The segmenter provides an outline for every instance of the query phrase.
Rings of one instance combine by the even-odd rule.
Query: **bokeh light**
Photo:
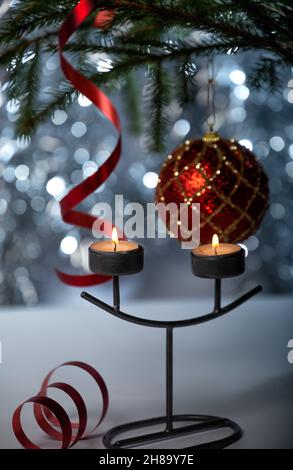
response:
[[[64,237],[61,242],[60,244],[60,248],[63,253],[67,255],[69,255],[73,254],[76,250],[78,246],[78,243],[75,237],[71,236],[67,235],[69,236]]]
[[[155,188],[157,186],[158,180],[158,174],[154,172],[148,172],[144,174],[143,179],[143,183],[146,188],[151,189]]]
[[[49,194],[55,197],[57,197],[61,195],[65,189],[65,182],[63,178],[58,176],[55,176],[48,181],[46,185],[46,189]]]

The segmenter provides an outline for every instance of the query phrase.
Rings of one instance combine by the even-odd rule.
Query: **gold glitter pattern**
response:
[[[217,233],[221,241],[233,243],[246,239],[257,230],[268,206],[268,199],[269,195],[267,178],[262,168],[250,151],[232,139],[222,139],[216,133],[208,134],[202,138],[186,142],[175,149],[173,153],[168,156],[161,169],[156,194],[156,201],[167,204],[171,202],[179,203],[200,203],[201,243],[210,243],[213,233]]]

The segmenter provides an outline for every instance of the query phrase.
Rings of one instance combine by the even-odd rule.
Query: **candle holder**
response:
[[[113,276],[130,275],[138,273],[143,269],[144,261],[144,249],[141,245],[137,245],[137,248],[127,251],[120,251],[116,252],[112,251],[100,251],[94,248],[97,244],[93,243],[89,248],[89,267],[92,272],[100,274]]]
[[[157,417],[123,424],[113,428],[104,435],[103,442],[106,448],[110,449],[135,447],[165,440],[169,440],[192,434],[224,428],[228,428],[231,432],[228,436],[192,446],[184,449],[216,449],[223,448],[238,440],[243,433],[239,425],[235,422],[227,418],[213,416],[192,414],[184,415],[173,414],[173,335],[174,329],[196,325],[221,317],[239,306],[261,291],[261,286],[256,287],[232,302],[223,307],[221,305],[221,278],[214,279],[214,309],[209,313],[189,319],[172,321],[152,320],[134,316],[124,312],[120,308],[119,276],[113,276],[113,307],[86,292],[81,292],[81,297],[110,314],[124,321],[148,327],[165,329],[166,335],[166,412],[165,416]],[[116,439],[123,434],[158,425],[164,425],[164,429],[161,431],[135,435],[136,436]],[[183,426],[175,427],[175,423],[187,423]]]
[[[223,255],[205,256],[198,255],[191,251],[192,266],[192,270],[194,275],[198,277],[215,279],[216,278],[222,279],[223,278],[233,277],[237,276],[241,274],[245,271],[245,253],[244,249],[235,245],[230,245],[238,248],[237,251],[232,252],[228,254]]]

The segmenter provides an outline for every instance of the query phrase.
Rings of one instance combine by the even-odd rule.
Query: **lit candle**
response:
[[[217,234],[214,234],[211,244],[201,245],[193,250],[192,251],[192,269],[195,276],[207,278],[221,278],[237,276],[243,273],[245,269],[245,251],[238,244],[224,243],[220,243]]]
[[[90,249],[95,251],[102,252],[125,252],[133,250],[137,250],[140,246],[136,243],[127,241],[128,240],[119,240],[117,230],[115,226],[114,226],[112,230],[112,239],[103,240],[92,243],[90,247]]]
[[[117,247],[119,243],[119,240],[117,230],[115,226],[114,226],[112,230],[112,240],[114,251],[115,252],[117,251]]]
[[[217,254],[217,249],[219,245],[219,239],[217,234],[214,234],[212,240],[212,246],[214,250],[215,253],[213,254],[217,255],[218,253]]]
[[[119,275],[125,275],[137,273],[143,269],[143,253],[144,251],[142,246],[136,243],[125,240],[119,240],[116,227],[113,227],[112,234],[112,239],[103,240],[92,243],[89,249],[89,266],[91,271],[98,274],[110,275],[114,276]]]

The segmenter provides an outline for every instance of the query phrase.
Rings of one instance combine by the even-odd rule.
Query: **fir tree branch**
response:
[[[63,82],[58,90],[54,90],[48,91],[47,95],[49,99],[41,105],[39,107],[37,112],[35,112],[30,116],[22,116],[21,122],[21,126],[18,130],[19,135],[30,136],[39,126],[41,124],[47,121],[49,117],[53,116],[56,110],[65,110],[71,104],[76,100],[79,94],[68,82]]]
[[[271,93],[278,92],[281,88],[281,81],[279,71],[281,64],[281,62],[277,60],[273,61],[273,60],[269,58],[261,57],[257,62],[250,72],[248,76],[248,85],[255,89],[267,89]]]
[[[183,106],[191,103],[194,99],[196,90],[195,83],[193,79],[196,73],[196,66],[192,59],[191,54],[185,58],[185,59],[180,66],[176,75],[176,84],[178,88],[178,100],[182,107]]]
[[[123,99],[128,116],[128,128],[132,134],[137,135],[141,134],[142,126],[141,117],[140,100],[136,98],[140,93],[137,86],[137,81],[132,71],[125,76],[125,83],[122,92]]]
[[[21,119],[18,119],[16,126],[17,135],[28,137],[30,134],[31,125],[30,124],[38,102],[40,71],[40,52],[38,43],[36,43],[30,57],[27,58],[27,62],[24,65],[22,60],[21,65],[22,70],[25,69],[22,73],[23,82],[16,74],[15,76],[14,89],[13,94],[15,99],[17,99],[18,90],[21,90]],[[16,69],[17,71],[19,68],[19,63]]]
[[[113,89],[119,81],[126,95],[132,90],[132,73],[142,69],[151,71],[149,96],[152,115],[150,120],[154,125],[156,134],[150,137],[153,147],[159,148],[158,142],[163,133],[159,126],[168,127],[161,115],[170,92],[170,81],[175,74],[177,86],[173,90],[174,96],[182,105],[192,101],[194,93],[191,70],[197,58],[208,55],[260,50],[268,52],[265,58],[260,59],[250,75],[250,82],[253,87],[267,86],[270,90],[279,86],[279,68],[293,62],[293,5],[289,2],[270,2],[258,0],[151,0],[96,0],[97,8],[114,10],[116,15],[102,32],[90,28],[96,12],[92,13],[75,34],[73,39],[66,45],[65,50],[74,66],[100,86]],[[57,109],[66,108],[78,95],[67,82],[50,93],[49,99],[39,92],[42,86],[42,66],[44,54],[54,54],[58,52],[58,30],[66,17],[79,0],[61,0],[57,3],[43,0],[23,0],[14,4],[0,21],[0,64],[7,69],[8,83],[5,91],[9,99],[20,100],[20,116],[17,123],[17,131],[26,135],[31,132]],[[106,73],[98,73],[92,58],[107,53],[111,62],[111,69]],[[134,109],[133,92],[127,97]],[[191,39],[196,31],[198,40]],[[33,51],[35,55],[33,59],[28,60]]]
[[[170,122],[167,111],[167,107],[170,103],[172,92],[171,83],[168,74],[163,68],[161,64],[156,64],[149,68],[149,81],[145,88],[146,92],[144,97],[146,105],[145,107],[147,120],[145,129],[146,133],[146,146],[149,151],[158,152],[163,151],[165,143],[166,136],[170,126]]]

